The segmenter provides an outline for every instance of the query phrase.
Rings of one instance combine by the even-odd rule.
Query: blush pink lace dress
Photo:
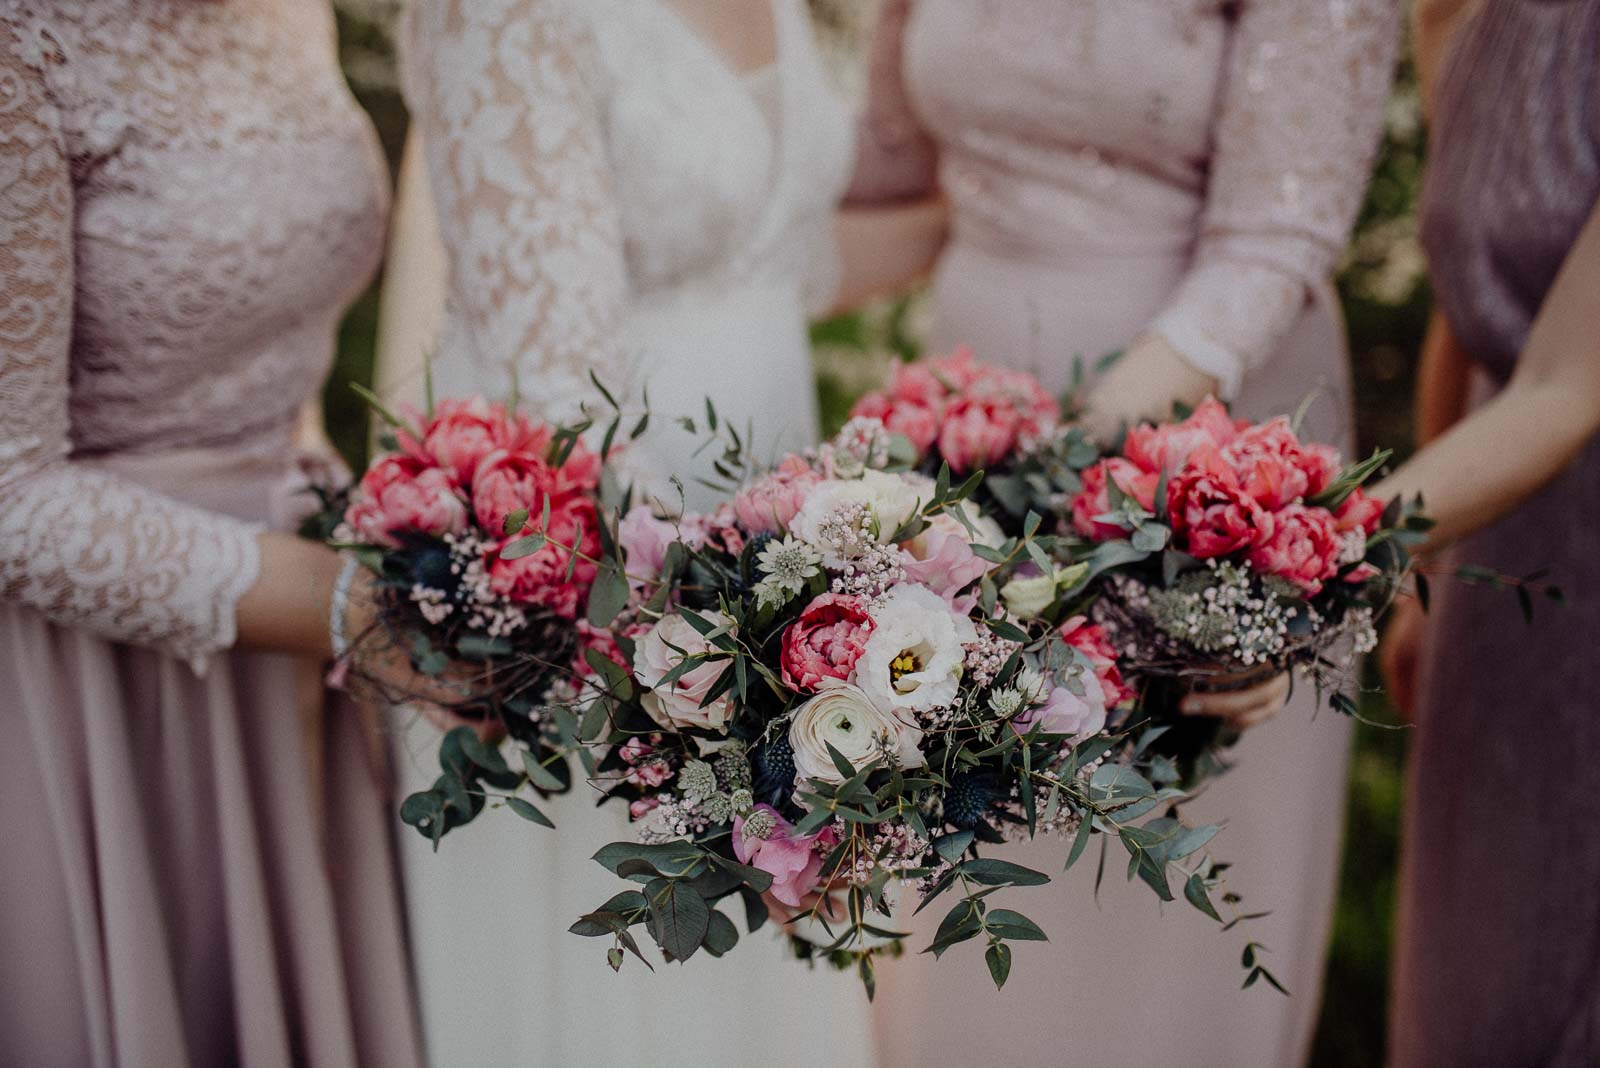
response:
[[[912,196],[941,184],[954,208],[953,238],[935,274],[936,345],[971,344],[982,358],[1034,369],[1053,390],[1069,386],[1075,356],[1090,364],[1152,330],[1218,380],[1237,413],[1257,418],[1294,411],[1309,394],[1319,394],[1305,426],[1313,438],[1351,445],[1345,341],[1329,276],[1358,209],[1377,139],[1398,31],[1398,0],[888,0],[874,61],[874,85],[854,195],[863,201]],[[1214,847],[1249,910],[1273,910],[1247,931],[1272,949],[1268,961],[1294,995],[1239,989],[1242,933],[1228,934],[1182,902],[1163,908],[1144,886],[1124,883],[1125,855],[1113,846],[1097,905],[1093,854],[1059,878],[1068,844],[1045,841],[1014,849],[1012,858],[1059,876],[1049,889],[1012,894],[1010,903],[1045,927],[1051,943],[1019,953],[1007,989],[997,994],[976,951],[908,958],[883,967],[875,1009],[883,1064],[986,1063],[1000,1050],[1008,1063],[1283,1066],[1303,1060],[1314,1022],[1339,857],[1349,723],[1316,710],[1315,696],[1304,686],[1285,712],[1239,744],[1236,768],[1187,810],[1196,820],[1227,819]],[[917,920],[924,945],[945,910],[930,908]]]
[[[0,1061],[33,1066],[414,1065],[418,1062],[385,813],[362,735],[349,715],[328,716],[326,748],[308,746],[325,708],[315,663],[233,651],[235,602],[258,576],[257,532],[284,522],[296,412],[328,372],[337,318],[378,264],[386,199],[381,156],[337,69],[331,11],[319,0],[0,0],[0,718],[0,809],[6,813],[7,855],[0,872]]]

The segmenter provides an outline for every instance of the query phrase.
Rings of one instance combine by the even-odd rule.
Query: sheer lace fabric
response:
[[[780,41],[776,116],[769,114],[753,87],[661,0],[418,0],[407,15],[407,94],[426,138],[432,181],[451,269],[453,301],[436,363],[446,381],[456,376],[479,389],[509,390],[514,376],[522,396],[553,418],[569,418],[594,394],[591,371],[620,396],[637,392],[650,339],[629,328],[630,316],[692,308],[763,281],[782,286],[801,276],[811,305],[826,305],[834,287],[828,217],[848,177],[848,127],[813,49],[796,47],[795,35],[808,30],[794,0],[775,0]]]
[[[0,595],[42,611],[51,621],[194,659],[233,644],[235,603],[257,574],[256,526],[154,492],[113,472],[124,458],[219,450],[270,459],[285,453],[297,411],[328,370],[337,316],[377,265],[384,203],[383,172],[374,139],[336,73],[331,12],[313,0],[225,0],[213,3],[161,3],[142,0],[0,0],[0,426]]]
[[[1243,374],[1270,359],[1304,305],[1308,288],[1324,281],[1342,249],[1359,206],[1379,133],[1397,38],[1397,0],[1093,0],[1065,5],[1054,0],[888,0],[873,59],[873,100],[861,131],[861,160],[853,195],[862,199],[910,196],[941,181],[955,206],[957,235],[1003,255],[1052,259],[1178,248],[1191,252],[1189,273],[1150,326],[1233,394]]]

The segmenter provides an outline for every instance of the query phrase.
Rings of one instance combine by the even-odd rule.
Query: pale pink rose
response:
[[[1177,547],[1200,559],[1224,556],[1250,547],[1269,538],[1273,530],[1273,513],[1267,511],[1240,485],[1236,476],[1214,448],[1206,446],[1195,451],[1183,471],[1169,485],[1169,517]]]
[[[423,466],[409,456],[387,455],[375,462],[361,478],[345,518],[359,540],[373,544],[393,547],[399,544],[398,535],[415,534],[439,537],[464,531],[467,524],[466,505],[455,489],[448,474],[440,468]]]
[[[875,418],[891,433],[902,435],[910,441],[920,458],[938,438],[940,423],[940,402],[929,403],[919,399],[908,399],[875,392],[862,398],[851,409],[851,418]]]
[[[770,814],[774,822],[774,829],[765,839],[745,835],[745,817],[735,817],[733,832],[733,850],[738,861],[771,874],[774,878],[770,890],[775,899],[791,907],[800,907],[806,896],[816,890],[823,861],[818,845],[826,846],[835,836],[830,828],[810,838],[794,834],[794,826],[769,805],[762,804],[755,807]]]
[[[627,572],[635,585],[642,585],[644,580],[658,578],[664,565],[668,549],[679,537],[677,528],[669,521],[656,517],[648,505],[636,505],[625,514],[618,524],[618,534]]]
[[[1142,470],[1126,459],[1114,457],[1096,464],[1082,472],[1082,487],[1071,503],[1070,510],[1074,529],[1082,536],[1097,541],[1116,540],[1128,536],[1129,531],[1117,525],[1101,521],[1096,518],[1112,511],[1107,480],[1109,476],[1120,490],[1147,511],[1153,510],[1160,476],[1156,473]]]
[[[1093,667],[1107,706],[1114,708],[1131,702],[1136,696],[1136,691],[1125,682],[1119,666],[1115,650],[1102,627],[1089,622],[1086,616],[1078,615],[1065,620],[1059,628],[1059,636],[1065,644],[1080,651]]]
[[[1326,488],[1338,471],[1338,454],[1326,446],[1302,444],[1293,431],[1287,418],[1279,417],[1265,423],[1243,429],[1222,451],[1222,456],[1233,469],[1241,484],[1264,508],[1275,510],[1291,502],[1316,495]]]
[[[926,530],[901,545],[905,555],[903,565],[908,581],[926,586],[947,599],[952,599],[964,589],[987,574],[993,565],[982,559],[972,548],[971,536],[957,519],[942,512],[933,518]]]
[[[875,626],[864,605],[858,598],[828,593],[814,599],[784,634],[781,657],[781,671],[785,684],[802,693],[814,693],[825,678],[849,681]]]
[[[940,455],[954,473],[963,474],[991,466],[1004,458],[1016,448],[1023,420],[1018,411],[1007,402],[968,396],[953,400],[946,409],[938,440]]]
[[[690,656],[711,652],[714,647],[682,616],[674,614],[664,617],[639,640],[635,649],[634,677],[649,691],[640,699],[644,710],[657,724],[670,729],[695,729],[725,734],[733,702],[726,694],[702,706],[705,699],[728,666],[727,660],[702,661],[668,685],[662,682],[685,658],[676,649]]]
[[[1385,506],[1383,502],[1367,495],[1358,486],[1343,502],[1335,515],[1336,528],[1342,534],[1359,530],[1369,536],[1376,532],[1381,524]]]
[[[1013,719],[1013,727],[1024,734],[1038,725],[1045,733],[1067,736],[1075,743],[1099,732],[1107,723],[1107,700],[1095,678],[1084,678],[1084,695],[1075,694],[1065,686],[1054,686],[1043,705],[1028,709]]]
[[[734,507],[737,520],[748,533],[775,533],[787,527],[804,502],[806,494],[821,478],[802,457],[790,455],[773,470],[736,495]]]
[[[1286,506],[1274,514],[1274,525],[1268,537],[1256,544],[1250,553],[1249,562],[1258,571],[1278,576],[1301,588],[1309,596],[1321,591],[1324,582],[1337,574],[1341,544],[1332,516],[1327,510],[1295,503]]]

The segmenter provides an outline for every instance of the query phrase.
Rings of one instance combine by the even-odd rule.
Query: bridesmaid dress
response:
[[[865,201],[911,196],[941,184],[954,209],[953,238],[934,276],[935,344],[971,344],[982,358],[1032,369],[1055,391],[1070,386],[1074,356],[1089,364],[1151,330],[1218,380],[1237,414],[1256,418],[1291,412],[1314,393],[1306,434],[1348,448],[1352,445],[1346,341],[1329,275],[1348,237],[1376,146],[1398,33],[1397,0],[1004,0],[890,0],[878,38],[875,75],[854,196]],[[1282,1066],[1303,1061],[1314,1024],[1339,858],[1349,726],[1302,686],[1285,711],[1238,744],[1235,768],[1186,810],[1192,819],[1228,821],[1214,846],[1247,910],[1273,911],[1230,935],[1182,902],[1164,909],[1143,885],[1122,882],[1122,850],[1112,846],[1098,905],[1094,899],[1095,855],[1061,878],[1068,843],[1044,840],[1015,848],[1012,858],[1058,876],[1049,889],[1012,893],[1014,905],[1044,926],[1051,943],[1020,954],[1006,990],[996,993],[976,953],[910,957],[882,969],[875,1015],[885,1064],[972,1063],[1000,1049],[1018,1063]],[[1239,951],[1246,936],[1270,946],[1268,962],[1294,995],[1240,989]],[[924,945],[943,909],[918,917]]]
[[[350,715],[331,715],[320,766],[306,742],[324,713],[319,664],[234,650],[236,602],[258,577],[258,532],[283,525],[297,474],[290,441],[299,410],[328,371],[339,314],[376,269],[382,243],[386,175],[375,137],[348,93],[337,66],[331,10],[319,0],[3,0],[0,4],[0,718],[0,809],[7,813],[7,858],[0,865],[0,1061],[38,1066],[401,1066],[419,1064],[386,816],[366,739]]]
[[[847,111],[831,94],[801,0],[771,0],[778,47],[775,65],[757,72],[737,72],[664,0],[416,0],[406,26],[408,96],[426,149],[437,227],[401,215],[399,232],[413,242],[397,265],[394,329],[425,329],[430,316],[414,306],[446,306],[432,368],[437,395],[506,395],[516,377],[524,403],[549,418],[570,418],[584,400],[602,407],[588,373],[634,404],[646,388],[655,414],[651,432],[628,448],[636,476],[671,506],[679,499],[664,478],[680,476],[691,508],[705,504],[710,492],[692,481],[707,462],[672,417],[702,414],[708,394],[730,424],[752,427],[755,454],[811,444],[818,419],[805,320],[833,295],[830,221],[850,172],[851,128]],[[438,851],[407,827],[401,852],[427,1046],[436,1064],[652,1064],[670,1068],[732,1068],[760,1064],[863,1066],[873,1063],[866,999],[855,976],[793,962],[773,925],[743,936],[731,955],[666,966],[648,943],[654,974],[630,957],[617,975],[605,966],[602,942],[568,934],[568,925],[621,889],[616,879],[590,859],[599,845],[635,837],[620,806],[595,807],[596,794],[582,783],[547,807],[559,829],[542,830],[501,809],[444,838]],[[414,721],[398,734],[401,773],[408,789],[426,788],[437,775],[438,732]],[[388,353],[427,349],[432,339],[385,336]],[[424,262],[438,259],[450,277],[428,279]],[[383,368],[387,385],[406,382],[403,370]],[[431,228],[442,240],[442,258],[427,250]]]
[[[1568,607],[1541,607],[1529,626],[1507,595],[1436,581],[1423,657],[1421,700],[1408,780],[1390,1055],[1393,1065],[1593,1065],[1600,1062],[1600,851],[1589,828],[1600,793],[1600,701],[1594,690],[1595,636],[1600,630],[1600,440],[1595,440],[1563,472],[1505,519],[1460,542],[1454,557],[1519,575],[1543,566],[1567,594]],[[1422,225],[1437,297],[1455,336],[1476,365],[1475,401],[1485,402],[1508,380],[1554,278],[1600,199],[1600,0],[1488,0],[1457,32],[1443,59]]]

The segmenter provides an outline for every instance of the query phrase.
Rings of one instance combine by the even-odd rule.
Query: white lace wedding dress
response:
[[[679,473],[694,503],[695,442],[667,416],[703,413],[706,395],[741,426],[750,421],[759,450],[805,445],[815,433],[816,414],[805,318],[831,291],[830,213],[847,180],[851,151],[848,118],[828,86],[800,0],[773,0],[779,54],[773,67],[750,75],[736,71],[663,0],[415,0],[406,20],[408,94],[422,134],[442,248],[414,187],[405,190],[387,301],[383,387],[400,395],[416,389],[415,353],[430,350],[436,393],[508,395],[514,377],[525,401],[555,419],[596,398],[591,369],[619,396],[647,389],[656,425],[635,451],[635,462],[658,490],[667,474]],[[866,1001],[854,976],[794,964],[771,926],[744,938],[730,956],[647,970],[631,957],[616,976],[602,960],[606,943],[567,934],[568,924],[622,887],[589,857],[604,842],[631,837],[620,808],[596,809],[582,786],[551,804],[555,833],[495,811],[443,841],[438,854],[407,828],[403,862],[426,1041],[435,1064],[609,1064],[646,1058],[655,1065],[868,1064],[871,1058]],[[402,788],[425,788],[436,774],[437,732],[413,722],[399,736]],[[440,274],[448,272],[449,295],[434,345]]]

